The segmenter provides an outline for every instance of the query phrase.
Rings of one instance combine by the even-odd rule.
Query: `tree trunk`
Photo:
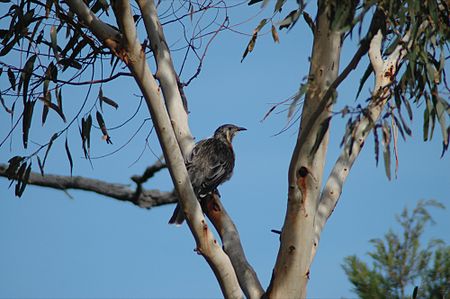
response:
[[[341,47],[341,32],[332,29],[330,16],[331,10],[330,4],[325,1],[319,1],[319,5],[316,26],[314,30],[314,39],[307,91],[297,141],[290,164],[289,175],[288,203],[284,226],[281,235],[281,241],[277,259],[273,272],[272,280],[267,293],[270,298],[305,298],[311,260],[311,256],[314,246],[314,220],[320,196],[325,159],[328,142],[328,125],[332,103],[332,97],[324,98],[324,95],[329,87],[337,77],[338,73]]]

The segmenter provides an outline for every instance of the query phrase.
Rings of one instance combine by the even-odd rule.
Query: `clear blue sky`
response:
[[[60,191],[28,186],[23,198],[15,199],[13,188],[8,189],[9,182],[0,178],[0,298],[218,298],[222,296],[218,285],[206,262],[193,251],[195,243],[186,226],[178,228],[167,224],[173,205],[147,210],[94,194],[80,191],[69,191],[73,199]],[[308,71],[312,36],[301,20],[290,33],[280,32],[281,44],[274,44],[269,34],[258,39],[254,52],[241,64],[240,59],[250,37],[225,31],[211,44],[200,76],[185,90],[189,103],[191,130],[198,140],[210,136],[217,126],[226,123],[234,123],[249,129],[236,137],[234,146],[237,157],[234,177],[220,188],[223,201],[239,230],[244,248],[264,287],[268,285],[278,249],[278,236],[269,231],[282,227],[286,205],[288,165],[295,141],[298,126],[278,136],[273,136],[286,124],[286,113],[274,114],[264,122],[260,121],[273,103],[281,101],[293,94]],[[393,218],[406,205],[412,208],[419,199],[436,198],[449,207],[450,163],[448,154],[440,160],[441,149],[440,132],[437,127],[433,142],[422,142],[422,108],[415,109],[413,137],[399,143],[399,164],[398,179],[387,181],[382,163],[376,168],[371,135],[351,172],[336,210],[326,225],[311,272],[308,297],[315,298],[355,297],[341,267],[344,256],[357,254],[367,260],[366,252],[371,249],[369,240],[381,236],[390,228],[398,229]],[[150,138],[152,152],[147,149],[140,160],[133,164],[143,149],[150,126],[149,121],[127,147],[112,156],[93,160],[93,169],[83,157],[77,126],[70,129],[69,142],[75,162],[74,174],[132,185],[130,176],[141,173],[161,152],[153,134]],[[103,86],[104,93],[118,102],[120,106],[117,111],[104,106],[104,113],[107,125],[114,126],[126,120],[138,106],[139,100],[133,93],[140,93],[131,78]],[[104,155],[125,143],[148,115],[145,105],[126,128],[110,131],[114,146],[105,145],[98,130],[92,132],[92,156]],[[51,130],[63,125],[52,110],[45,128],[40,125],[41,104],[37,102],[31,135],[33,141],[43,143],[52,135]],[[365,59],[359,69],[339,87],[338,109],[346,104],[355,105],[354,97],[359,79],[367,64]],[[63,139],[57,141],[49,155],[46,172],[69,175]],[[448,210],[432,212],[438,224],[427,229],[426,239],[438,237],[450,242],[450,219]],[[328,173],[340,151],[339,143],[343,133],[345,120],[333,119],[326,172]],[[67,89],[63,91],[65,111],[68,117],[84,98],[87,90]],[[0,161],[5,162],[13,155],[22,154],[21,135],[17,130],[12,143],[12,153],[8,145],[0,148]],[[148,182],[145,187],[170,190],[172,185],[165,171]],[[258,8],[244,6],[231,14],[231,22],[237,23],[256,13]],[[2,140],[8,130],[10,121],[3,111],[0,120]],[[354,46],[345,46],[341,67],[352,57]],[[259,21],[258,17],[238,29],[250,33]],[[165,31],[171,43],[177,40],[178,26]],[[89,98],[88,107],[93,104],[98,91],[96,86]],[[8,84],[4,75],[0,78],[2,87]],[[179,66],[180,58],[177,54],[175,63]]]

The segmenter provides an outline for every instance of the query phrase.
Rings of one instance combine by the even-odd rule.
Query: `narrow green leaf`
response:
[[[272,25],[271,29],[272,37],[275,43],[279,43],[279,36],[277,31],[274,25]]]
[[[97,110],[96,117],[98,125],[99,126],[101,130],[103,135],[102,139],[104,139],[108,144],[112,144],[111,139],[110,141],[110,137],[108,134],[104,119],[103,118],[102,114],[98,111]]]
[[[47,157],[52,146],[54,141],[55,141],[58,136],[58,133],[54,133],[50,139],[44,156],[43,163],[42,163],[44,168],[46,161]]]
[[[53,62],[50,62],[49,66],[47,68],[45,73],[46,79],[52,80],[55,84],[57,83],[58,71],[57,67],[55,66]]]
[[[276,4],[275,5],[274,12],[281,12],[283,6],[286,1],[287,0],[277,0]]]
[[[45,98],[49,97],[49,93],[48,91],[50,82],[47,78],[45,81],[44,79],[43,88],[43,97]]]
[[[312,18],[308,13],[304,11],[302,14],[305,21],[313,33],[315,30],[315,24]]]
[[[356,99],[358,98],[361,91],[365,83],[371,74],[372,74],[373,70],[372,66],[373,65],[369,64],[365,72],[364,72],[363,76],[360,80],[360,83],[356,96],[355,100]]]
[[[21,83],[23,86],[23,103],[25,104],[28,94],[28,88],[30,79],[34,69],[34,63],[36,59],[37,55],[35,54],[29,58],[25,64],[21,75],[21,79],[19,83],[19,91],[20,89]]]
[[[331,117],[332,116],[328,117],[321,123],[319,131],[317,133],[315,142],[311,150],[311,155],[314,155],[317,151],[319,147],[322,142],[324,137],[328,130],[331,118]]]
[[[300,9],[296,9],[296,10],[291,11],[279,25],[279,30],[282,30],[283,28],[287,28],[291,29],[295,24],[297,22],[300,15],[302,11]]]
[[[413,119],[413,114],[411,106],[408,99],[402,95],[402,100],[407,110],[408,114],[408,116],[411,122]]]
[[[14,92],[16,88],[16,79],[14,74],[12,70],[10,69],[12,68],[8,68],[7,72],[9,81],[12,89]]]
[[[379,158],[379,139],[377,127],[376,126],[373,130],[374,140],[374,148],[375,156],[376,166],[378,166]]]
[[[51,102],[49,103],[49,107],[53,110],[60,116],[64,123],[65,121],[66,123],[66,119],[65,116],[60,108],[55,104]]]
[[[62,89],[60,89],[57,87],[56,86],[55,93],[57,101],[57,104],[60,112],[63,114],[62,96]],[[65,117],[64,118],[65,120]]]
[[[54,53],[54,55],[57,60],[59,60],[58,46],[57,43],[57,30],[55,26],[53,24],[50,30],[51,46]]]
[[[35,36],[40,25],[41,25],[42,19],[38,21],[37,21],[31,34],[29,37],[29,43],[27,51],[27,56],[28,56],[32,46],[33,45],[35,40]]]
[[[102,98],[101,96],[101,102],[103,102],[115,108],[116,109],[118,109],[119,105],[113,100],[107,97],[103,96]]]
[[[291,118],[295,111],[300,98],[301,100],[307,91],[308,87],[308,83],[301,83],[299,89],[295,95],[293,96],[292,101],[289,107],[287,116],[288,120]]]
[[[42,40],[43,40],[44,32],[45,31],[41,30],[38,36],[35,41],[36,46],[41,44]]]
[[[77,69],[77,70],[81,70],[82,68],[82,64],[81,64],[77,61],[75,59],[69,58],[63,58],[58,61],[58,65],[59,64],[63,66],[64,66],[64,70],[68,68],[66,67],[71,67]]]
[[[403,140],[406,140],[405,133],[404,133],[402,125],[396,116],[392,114],[392,118],[394,119],[394,123],[393,127],[399,131],[401,136],[402,136]]]
[[[23,177],[26,171],[27,164],[25,161],[20,167],[16,174],[16,176],[15,178],[17,182],[15,188],[15,196],[19,197],[21,196],[21,192],[23,180]]]
[[[0,50],[0,57],[3,56],[7,55],[18,41],[19,41],[20,37],[21,36],[17,34],[13,39]]]
[[[386,175],[389,181],[390,179],[391,181],[391,156],[390,145],[391,137],[390,128],[386,121],[385,121],[382,126],[383,136],[383,146],[384,144],[383,152],[385,169]]]
[[[267,23],[267,19],[263,18],[265,19],[262,19],[256,28],[255,28],[253,33],[258,33]]]
[[[41,175],[44,176],[44,165],[43,165],[41,160],[39,156],[37,156],[38,165],[40,170]]]
[[[29,181],[29,177],[31,173],[31,168],[32,164],[31,161],[27,168],[22,178],[21,179],[21,185],[16,195],[19,197],[21,197]]]
[[[69,160],[70,168],[70,173],[72,177],[73,168],[73,164],[72,155],[71,155],[68,143],[68,140],[66,136],[65,144],[65,148],[68,160]]]
[[[263,1],[264,0],[250,0],[248,4],[249,6]]]
[[[20,167],[16,174],[16,178],[17,180],[21,180],[25,172],[27,166],[27,162],[23,162]]]
[[[429,124],[429,120],[430,114],[428,108],[428,106],[425,106],[424,115],[423,132],[423,137],[424,141],[426,141],[428,140]]]
[[[103,102],[102,97],[103,99],[103,93],[101,85],[99,89],[99,94],[98,96],[100,104],[100,109],[103,113]]]
[[[441,128],[441,130],[443,141],[443,150],[442,155],[443,155],[448,147],[449,141],[448,137],[449,139],[447,128],[446,119],[447,115],[446,110],[446,105],[444,105],[444,100],[438,95],[436,95],[436,101],[435,105],[437,117]]]
[[[23,145],[26,150],[28,144],[28,140],[29,132],[31,124],[35,101],[27,101],[24,106],[24,108],[22,120],[23,127],[22,131],[23,137],[22,135]]]
[[[75,32],[73,35],[66,44],[64,48],[60,53],[61,58],[62,57],[66,57],[68,52],[70,51],[74,51],[75,47],[78,43],[79,38],[80,40],[81,34],[80,32]],[[65,58],[63,58],[57,63],[62,63],[63,60],[65,60]],[[72,56],[72,58],[77,56],[75,55],[76,56]]]
[[[406,122],[403,117],[401,113],[399,111],[399,115],[402,125],[402,126],[407,135],[412,136],[412,131],[406,123]]]
[[[241,64],[245,58],[248,54],[249,53],[253,51],[256,42],[257,36],[257,32],[255,32],[252,37],[247,46],[244,52],[243,56],[241,60]]]
[[[90,156],[90,135],[92,124],[92,118],[90,114],[86,119],[82,118],[82,121],[80,133],[82,138],[82,145],[85,157],[85,158],[89,158]]]
[[[42,126],[44,126],[48,115],[49,109],[47,104],[44,104],[43,107],[42,115],[41,120]]]

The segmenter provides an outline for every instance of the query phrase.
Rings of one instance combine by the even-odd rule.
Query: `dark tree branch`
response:
[[[207,200],[206,205],[203,209],[219,234],[222,241],[223,249],[230,259],[237,276],[239,284],[247,298],[261,298],[264,293],[264,291],[254,270],[247,260],[240,240],[239,234],[235,225],[222,204],[218,195],[214,194],[209,200]]]
[[[141,176],[137,175],[131,177],[131,178],[135,183],[140,184],[144,183],[154,176],[156,173],[163,169],[167,167],[167,165],[159,159],[154,163],[154,164],[146,168],[144,172]]]
[[[123,184],[111,183],[99,180],[77,176],[72,176],[54,175],[48,174],[44,176],[36,172],[32,172],[29,177],[28,184],[38,186],[46,187],[64,191],[70,189],[88,191],[116,199],[121,201],[130,202],[142,208],[149,209],[153,207],[177,202],[177,197],[175,193],[171,192],[164,192],[157,190],[142,190],[137,197],[136,195],[136,191]],[[0,164],[0,177],[6,177],[6,170],[9,166],[5,164]]]

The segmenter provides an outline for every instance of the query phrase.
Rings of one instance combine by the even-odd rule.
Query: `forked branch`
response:
[[[229,257],[238,277],[239,283],[244,293],[247,298],[261,298],[264,293],[264,291],[257,277],[256,273],[247,260],[240,240],[239,234],[235,225],[222,204],[218,195],[214,193],[210,200],[207,200],[207,205],[204,209],[208,217],[213,224],[220,236],[224,250]]]
[[[202,254],[213,270],[220,285],[225,298],[242,298],[242,293],[237,280],[235,272],[228,257],[216,241],[204,218],[202,211],[195,195],[184,163],[184,159],[169,117],[168,110],[162,99],[160,92],[160,87],[151,73],[143,50],[137,36],[130,5],[128,1],[122,0],[114,3],[116,17],[125,37],[124,52],[121,56],[133,75],[147,103],[167,165],[190,229],[197,243],[197,251]]]
[[[378,120],[387,101],[390,97],[390,91],[389,86],[392,82],[399,66],[406,53],[407,48],[410,44],[410,30],[406,33],[393,52],[385,59],[382,58],[381,47],[384,35],[379,29],[370,42],[369,54],[370,62],[375,73],[375,85],[372,94],[372,99],[365,110],[366,112],[361,118],[355,126],[351,140],[348,140],[334,166],[322,192],[314,226],[315,231],[313,259],[320,237],[320,235],[327,220],[331,215],[341,195],[343,186],[353,164],[356,159],[359,155],[366,139]]]

